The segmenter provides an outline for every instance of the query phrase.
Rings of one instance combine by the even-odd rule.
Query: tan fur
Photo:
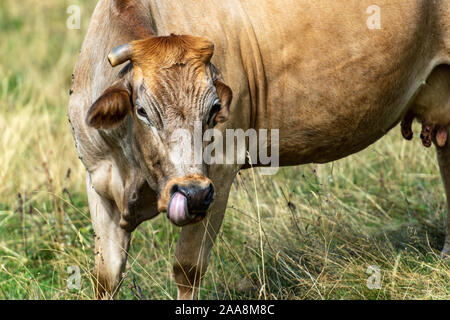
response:
[[[175,35],[173,34],[169,36],[153,37],[132,42],[133,50],[133,56],[132,61],[145,72],[151,73],[158,68],[169,68],[176,64],[185,64],[191,61],[197,60],[204,64],[208,64],[213,54],[214,48],[213,44],[209,41],[203,38],[186,35]]]
[[[88,112],[86,120],[88,125],[97,129],[110,129],[116,127],[125,117],[131,110],[130,93],[121,85],[116,84],[106,90],[102,95],[91,107]]]
[[[233,94],[230,88],[221,81],[217,79],[214,83],[215,86],[222,106],[220,110],[215,117],[215,122],[219,123],[223,123],[227,121],[229,117],[229,111],[233,96]]]
[[[110,10],[112,14],[118,21],[122,30],[122,32],[126,32],[133,40],[146,38],[154,35],[153,31],[153,27],[150,23],[151,21],[146,18],[145,14],[142,13],[146,11],[146,7],[143,2],[132,0],[111,0],[111,6]]]
[[[160,209],[165,209],[172,179],[193,175],[210,179],[216,187],[215,201],[209,215],[202,222],[183,227],[175,251],[174,272],[180,298],[196,298],[212,246],[221,225],[231,183],[240,166],[180,165],[169,156],[187,156],[178,148],[180,143],[167,139],[175,130],[182,127],[191,130],[194,122],[206,119],[206,99],[216,79],[211,62],[220,70],[220,81],[230,87],[229,92],[216,83],[215,88],[225,109],[217,114],[217,120],[229,119],[216,127],[221,130],[229,128],[279,129],[280,166],[332,161],[362,150],[383,136],[410,112],[418,114],[440,132],[448,123],[448,78],[446,69],[450,62],[450,2],[443,0],[381,0],[376,2],[381,10],[381,30],[368,29],[366,9],[375,3],[371,0],[249,0],[245,1],[191,0],[101,0],[97,7],[76,68],[69,112],[79,155],[91,176],[94,193],[89,189],[91,214],[99,203],[103,219],[93,220],[94,230],[105,235],[114,234],[114,239],[103,237],[96,241],[101,248],[108,248],[109,254],[98,272],[111,297],[120,284],[119,275],[127,257],[121,250],[135,224],[126,209],[135,190],[148,190],[136,200],[138,212],[144,214],[146,205],[150,213],[137,221],[153,217],[160,199]],[[91,105],[117,78],[119,70],[109,67],[106,57],[113,48],[124,43],[132,43],[135,49],[130,70],[130,84],[134,107],[138,101],[145,107],[154,124],[152,129],[137,118],[135,111],[131,113],[132,131],[126,122],[112,130],[103,131],[87,126],[85,119]],[[440,166],[449,198],[450,153],[446,142],[443,147],[438,146]],[[450,253],[450,236],[447,237],[444,253]],[[412,122],[408,119],[404,126],[406,134]],[[231,98],[231,90],[233,98],[228,110],[227,98]],[[103,172],[109,172],[106,182]],[[436,139],[431,129],[431,140]]]
[[[412,110],[422,122],[429,122],[441,126],[446,126],[450,125],[450,65],[442,65],[433,70],[420,92],[415,102],[415,106]]]

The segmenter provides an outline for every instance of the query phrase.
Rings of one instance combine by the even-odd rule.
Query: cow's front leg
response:
[[[441,147],[436,142],[437,153],[441,174],[443,181],[446,193],[448,213],[447,211],[446,235],[446,239],[442,252],[442,257],[446,259],[450,259],[450,150],[449,141],[445,141],[447,142]],[[439,135],[437,135],[436,140],[439,140]]]
[[[198,299],[199,290],[202,279],[207,269],[209,261],[211,250],[222,223],[225,211],[229,193],[230,185],[226,184],[221,184],[221,190],[216,195],[215,201],[208,216],[202,221],[193,225],[189,225],[182,228],[175,252],[175,259],[173,267],[175,280],[178,287],[178,300],[185,300]]]
[[[92,185],[88,173],[87,182],[87,189],[90,212],[95,235],[95,266],[94,270],[95,286],[95,299],[112,299],[118,291],[123,279],[122,275],[125,268],[130,239],[130,233],[120,227],[120,214],[115,204],[111,201],[100,196],[95,190]]]

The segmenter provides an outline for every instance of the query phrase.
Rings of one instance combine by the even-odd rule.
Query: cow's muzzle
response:
[[[200,221],[206,216],[209,209],[214,200],[214,188],[212,182],[203,176],[202,179],[191,179],[187,178],[181,179],[177,179],[170,184],[169,195],[169,201],[167,207],[167,216],[176,226],[182,226]]]

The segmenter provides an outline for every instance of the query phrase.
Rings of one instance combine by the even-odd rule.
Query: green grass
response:
[[[202,299],[450,299],[450,266],[438,258],[444,240],[445,200],[434,150],[423,148],[418,141],[408,142],[402,140],[397,127],[389,135],[361,153],[330,164],[283,168],[275,177],[266,177],[247,171],[239,175],[234,183],[223,226],[212,253],[211,262],[201,292]],[[93,264],[93,232],[90,222],[84,183],[84,170],[77,157],[67,118],[68,93],[71,75],[94,5],[94,1],[78,1],[82,9],[82,30],[67,30],[66,25],[66,9],[73,1],[49,0],[45,2],[2,0],[0,7],[0,182],[0,299],[92,299],[93,283],[90,275]],[[162,215],[141,225],[133,235],[126,275],[118,299],[138,299],[132,292],[141,290],[145,298],[172,299],[176,297],[176,288],[172,276],[173,254],[179,230]],[[77,265],[82,270],[81,290],[67,290],[68,266]],[[381,270],[381,290],[371,290],[366,286],[367,268],[376,264]]]

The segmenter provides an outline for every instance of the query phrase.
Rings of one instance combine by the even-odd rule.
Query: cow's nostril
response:
[[[214,188],[212,184],[209,184],[206,188],[196,185],[191,185],[187,187],[179,186],[178,187],[177,191],[184,195],[187,199],[187,203],[190,214],[199,213],[203,213],[207,211],[214,200]]]
[[[204,201],[206,205],[210,205],[212,203],[214,196],[214,188],[212,184],[211,183],[207,189],[207,193]]]
[[[178,184],[174,184],[170,189],[169,194],[170,192],[170,196],[171,196],[176,192],[180,190],[178,189],[180,189]]]

